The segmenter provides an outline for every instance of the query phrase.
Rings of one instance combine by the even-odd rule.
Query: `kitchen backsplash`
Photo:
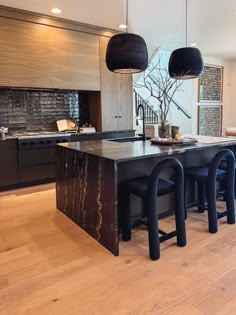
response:
[[[10,88],[6,89],[0,89],[0,126],[8,127],[10,131],[36,131],[43,130],[52,131],[57,130],[56,120],[72,118],[76,120],[78,125],[88,121],[88,106],[86,94],[85,92],[61,90],[32,89],[19,89]]]

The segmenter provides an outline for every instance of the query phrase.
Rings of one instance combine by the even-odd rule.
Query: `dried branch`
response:
[[[159,48],[157,48],[152,55],[150,59],[149,65],[145,72],[143,73],[142,80],[138,82],[139,83],[134,82],[134,87],[138,88],[146,89],[150,95],[145,99],[147,100],[152,97],[158,101],[159,121],[162,123],[166,123],[168,114],[170,109],[170,105],[176,92],[180,90],[181,85],[183,84],[183,80],[178,80],[170,77],[167,69],[162,65],[161,60],[162,55],[158,54]]]

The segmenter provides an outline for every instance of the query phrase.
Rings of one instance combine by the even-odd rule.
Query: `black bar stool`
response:
[[[189,168],[185,170],[185,175],[186,177],[198,182],[198,203],[196,204],[201,212],[208,209],[208,218],[209,232],[216,233],[218,229],[217,223],[217,219],[227,216],[227,221],[230,225],[235,223],[234,189],[235,167],[235,159],[234,155],[232,151],[228,149],[222,149],[215,155],[209,166]],[[225,192],[226,210],[222,213],[217,212],[216,203],[216,185],[217,181],[221,181],[224,186]],[[218,169],[221,159],[225,159],[226,163],[226,170]],[[208,206],[206,206],[205,201],[205,196],[208,202]],[[185,213],[187,218],[187,208]],[[186,195],[186,188],[185,193]]]
[[[176,236],[178,246],[185,246],[186,244],[185,215],[184,217],[184,177],[183,168],[180,162],[174,158],[169,158],[160,162],[153,170],[150,176],[137,178],[126,183],[123,187],[126,193],[125,198],[126,201],[122,208],[122,238],[125,242],[131,239],[131,229],[130,206],[130,193],[142,198],[144,209],[146,211],[148,222],[149,248],[149,252],[151,260],[156,260],[160,258],[160,243]],[[164,232],[158,228],[158,213],[157,196],[165,195],[172,192],[175,192],[175,212],[176,230],[169,233]],[[174,170],[175,174],[175,182],[159,178],[162,171],[167,168],[170,168]],[[162,236],[158,237],[160,233]]]

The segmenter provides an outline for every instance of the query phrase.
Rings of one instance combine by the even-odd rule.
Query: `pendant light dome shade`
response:
[[[106,56],[106,64],[109,70],[113,72],[120,73],[126,73],[130,74],[144,71],[148,65],[148,53],[146,44],[143,38],[137,34],[129,33],[118,34],[113,36],[110,40],[107,47]]]
[[[169,62],[168,70],[171,77],[177,79],[193,79],[199,76],[203,73],[204,69],[204,66],[202,56],[200,50],[196,48],[192,47],[183,47],[185,48],[180,48],[173,51],[170,57]]]

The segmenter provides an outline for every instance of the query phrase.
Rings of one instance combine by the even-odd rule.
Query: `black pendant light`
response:
[[[177,49],[173,51],[170,57],[169,62],[168,70],[171,77],[177,79],[193,79],[200,76],[202,74],[204,70],[204,66],[202,56],[200,50],[194,47],[187,47],[187,31],[188,33],[187,26],[187,0],[185,0],[186,6],[186,18],[185,33],[186,47]]]
[[[123,33],[115,35],[111,38],[108,44],[106,54],[106,64],[109,70],[113,72],[120,73],[129,73],[127,74],[142,72],[147,68],[148,64],[148,53],[146,44],[144,40],[141,36],[132,33],[128,33],[128,0],[126,0],[126,17],[127,33]]]

